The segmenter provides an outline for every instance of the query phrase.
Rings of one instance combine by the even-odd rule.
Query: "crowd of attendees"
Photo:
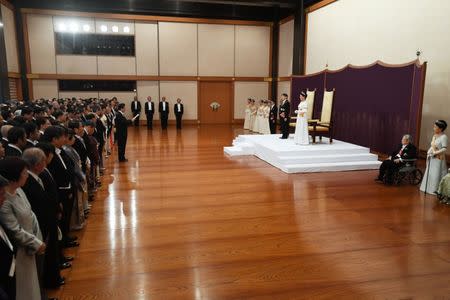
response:
[[[66,248],[80,246],[73,231],[82,229],[90,211],[90,202],[94,200],[97,189],[101,184],[100,179],[104,171],[104,159],[110,155],[113,141],[113,126],[116,113],[117,99],[74,99],[65,99],[39,100],[32,103],[13,102],[1,105],[0,128],[1,137],[0,152],[0,299],[19,300],[47,299],[46,289],[58,288],[65,284],[65,278],[61,276],[61,269],[70,268],[74,258],[65,254]]]

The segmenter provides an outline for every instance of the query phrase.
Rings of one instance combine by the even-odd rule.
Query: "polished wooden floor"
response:
[[[63,273],[67,278],[66,286],[53,294],[63,299],[333,299],[450,299],[450,208],[437,204],[435,197],[421,195],[416,186],[389,187],[374,183],[375,171],[288,175],[254,157],[230,158],[223,154],[223,146],[230,144],[234,136],[243,131],[226,126],[191,126],[178,133],[172,127],[164,135],[159,129],[151,130],[130,128],[127,152],[129,163],[119,164],[115,156],[107,160],[108,170],[85,229],[79,233],[82,247],[72,252],[76,257],[72,270]]]

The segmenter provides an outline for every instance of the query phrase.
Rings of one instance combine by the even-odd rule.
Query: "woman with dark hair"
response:
[[[447,174],[446,152],[448,144],[448,139],[444,132],[447,127],[447,123],[443,120],[437,120],[434,124],[434,134],[431,142],[431,146],[427,153],[427,164],[424,178],[423,178],[420,189],[422,191],[429,194],[434,194],[437,192],[441,179]]]
[[[28,175],[26,163],[22,159],[14,157],[8,157],[0,161],[0,175],[9,181],[6,191],[6,200],[0,209],[0,222],[11,238],[17,248],[16,261],[16,299],[21,300],[35,300],[41,299],[41,294],[36,263],[35,255],[44,255],[46,246],[42,239],[42,237],[37,219],[31,208],[30,204],[25,194],[21,188],[27,181]]]

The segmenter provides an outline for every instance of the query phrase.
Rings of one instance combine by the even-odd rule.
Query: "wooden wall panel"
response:
[[[158,56],[158,25],[155,23],[135,23],[135,33],[136,55],[136,69],[137,75],[159,75]]]
[[[43,73],[52,74],[56,73],[55,44],[52,17],[47,15],[27,15],[27,22],[29,45],[30,49],[31,69],[32,73]]]
[[[234,76],[234,25],[224,25],[198,24],[198,51],[199,63],[199,76]]]
[[[136,75],[136,57],[120,56],[98,56],[98,75]]]
[[[8,72],[20,72],[18,54],[16,33],[14,13],[11,9],[3,5],[1,5],[2,18],[5,43],[7,64],[7,68]]]
[[[269,76],[270,48],[270,26],[235,26],[235,76],[261,76],[265,77]]]
[[[293,53],[294,29],[294,20],[291,20],[281,25],[280,26],[279,50],[278,63],[278,76],[288,76],[292,75]]]
[[[159,45],[160,67],[160,75],[189,76],[197,76],[197,24],[180,23],[160,22],[159,25]]]
[[[33,92],[33,97],[34,99],[38,99],[42,98],[47,99],[58,98],[58,84],[57,80],[32,80]]]
[[[93,75],[97,75],[97,56],[77,55],[56,55],[57,74],[74,74]]]

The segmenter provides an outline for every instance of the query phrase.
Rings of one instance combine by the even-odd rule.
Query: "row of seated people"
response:
[[[61,269],[70,268],[74,257],[67,256],[65,249],[80,246],[74,233],[84,227],[90,211],[91,201],[95,199],[95,193],[100,185],[100,178],[104,171],[103,162],[105,149],[109,155],[111,135],[114,119],[114,107],[117,103],[117,99],[107,100],[91,99],[82,101],[75,99],[57,100],[38,100],[30,105],[19,103],[6,104],[1,106],[0,182],[0,299],[17,300],[47,299],[47,289],[55,289],[65,284],[65,278],[61,276]]]

